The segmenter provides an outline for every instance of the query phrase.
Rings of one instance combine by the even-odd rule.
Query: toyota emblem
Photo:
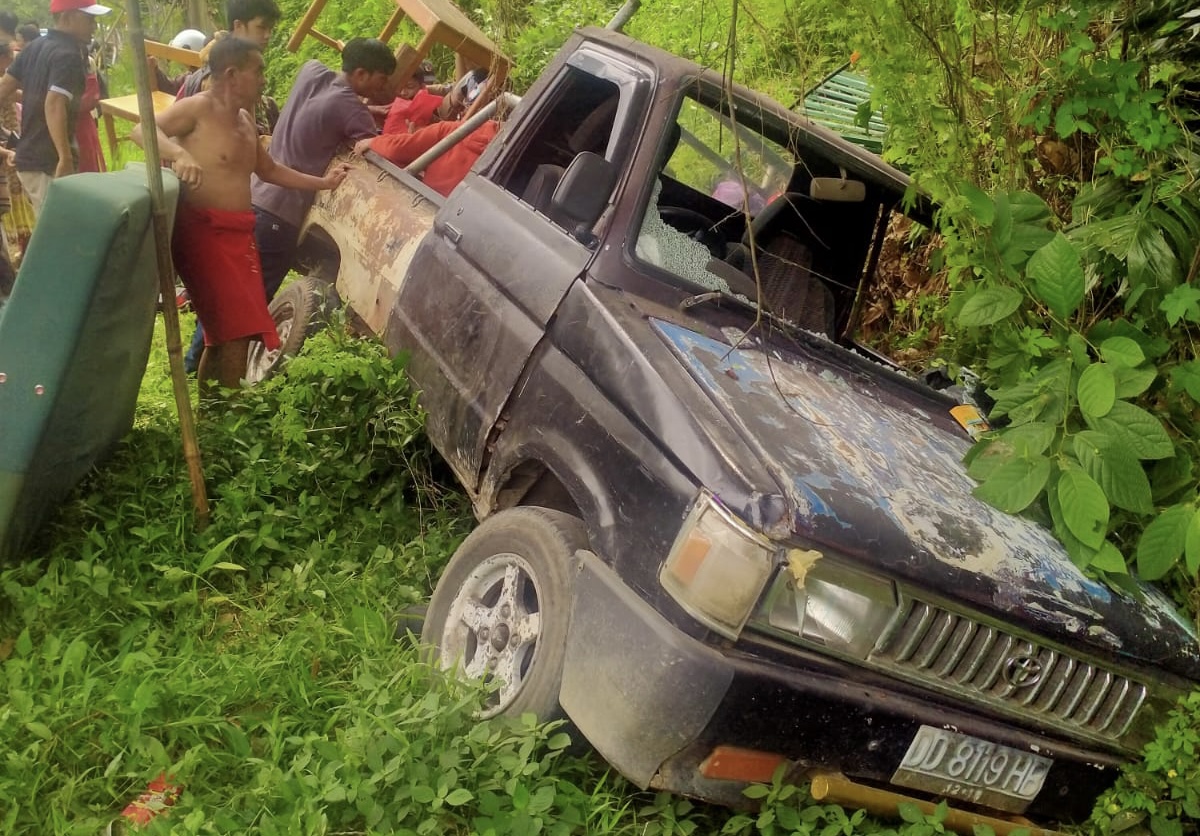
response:
[[[1039,682],[1042,676],[1043,670],[1042,663],[1034,656],[1021,654],[1009,657],[1005,662],[1002,673],[1005,681],[1014,689],[1031,686]]]

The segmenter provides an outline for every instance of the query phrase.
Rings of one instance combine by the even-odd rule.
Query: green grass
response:
[[[79,486],[22,561],[0,571],[0,833],[100,833],[153,778],[166,773],[185,789],[176,807],[150,830],[185,833],[289,833],[645,832],[634,806],[641,798],[594,761],[565,755],[566,735],[531,722],[475,722],[480,694],[447,681],[394,636],[397,611],[426,597],[439,570],[472,523],[462,496],[443,485],[401,364],[389,360],[379,346],[331,332],[314,339],[285,376],[234,397],[230,406],[200,415],[199,434],[213,511],[209,529],[196,532],[160,335],[147,373],[133,431],[114,457]]]
[[[199,416],[198,429],[213,519],[206,531],[196,531],[159,326],[133,430],[114,456],[75,490],[21,561],[0,571],[0,833],[100,834],[155,777],[164,774],[184,788],[176,806],[147,830],[154,833],[607,834],[650,836],[898,833],[919,836],[941,832],[939,821],[911,810],[894,828],[834,805],[814,804],[801,786],[756,787],[763,812],[747,816],[670,796],[637,792],[595,758],[576,755],[562,729],[523,720],[478,722],[472,717],[481,695],[431,670],[411,643],[395,640],[396,615],[406,606],[426,598],[440,569],[473,523],[465,499],[450,486],[423,433],[423,419],[402,370],[377,344],[352,339],[336,328],[315,337],[283,375]],[[1143,812],[1152,799],[1135,787],[1161,778],[1165,798],[1195,764],[1175,745],[1105,802],[1106,822],[1144,815],[1173,821],[1179,805]]]

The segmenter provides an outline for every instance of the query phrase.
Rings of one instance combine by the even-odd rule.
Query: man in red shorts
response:
[[[251,113],[264,88],[263,57],[258,44],[232,37],[215,44],[209,57],[211,89],[176,102],[156,117],[160,153],[185,185],[172,245],[176,269],[183,279],[205,331],[206,348],[197,372],[202,396],[210,393],[214,384],[234,389],[245,374],[249,341],[260,338],[270,349],[278,346],[279,339],[265,299],[259,259],[253,236],[255,217],[251,209],[250,174],[266,182],[293,189],[314,190],[335,188],[345,177],[345,167],[319,178],[276,163],[261,145]],[[132,135],[140,146],[143,140],[140,125]]]

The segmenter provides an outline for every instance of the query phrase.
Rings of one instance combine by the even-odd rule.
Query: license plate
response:
[[[1053,762],[1048,758],[958,733],[923,725],[917,732],[901,764],[890,780],[894,784],[967,801],[1007,812],[1022,813],[1037,795]]]

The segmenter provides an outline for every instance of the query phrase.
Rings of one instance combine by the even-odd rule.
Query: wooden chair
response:
[[[128,136],[117,137],[114,119],[119,118],[135,124],[141,121],[136,94],[100,100],[99,105],[111,156],[115,159],[119,141],[128,139]],[[193,69],[201,67],[203,62],[198,52],[179,48],[151,40],[145,40],[147,58],[163,59],[173,61]],[[154,110],[156,114],[170,106],[176,100],[173,95],[156,90],[152,92]],[[148,60],[148,75],[152,83],[155,76],[153,69]]]
[[[395,0],[397,8],[383,26],[377,38],[386,43],[394,36],[402,20],[407,17],[423,31],[424,35],[416,47],[404,43],[397,49],[397,68],[393,78],[397,85],[411,76],[436,44],[443,44],[456,54],[456,80],[471,69],[484,68],[490,72],[489,91],[501,91],[512,63],[485,34],[480,30],[449,0]],[[341,52],[344,43],[325,34],[316,28],[317,20],[328,0],[313,0],[288,43],[288,50],[297,51],[305,37],[310,37]]]

